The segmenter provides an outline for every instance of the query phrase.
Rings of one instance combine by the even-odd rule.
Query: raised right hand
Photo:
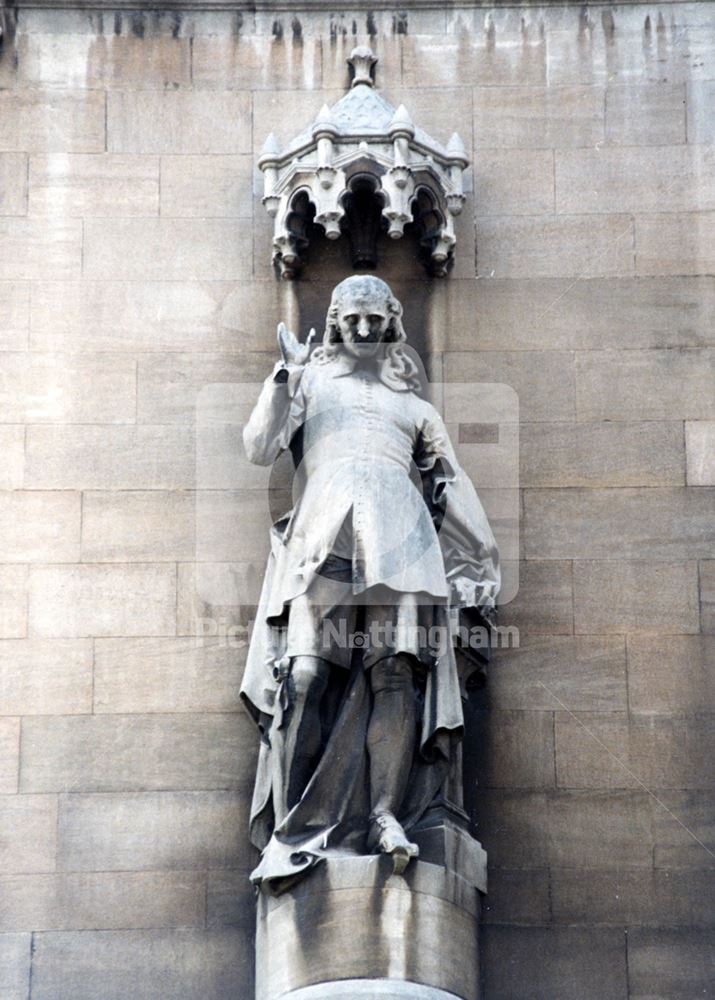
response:
[[[301,344],[293,332],[288,329],[284,323],[280,322],[277,328],[277,338],[283,360],[286,364],[303,365],[308,361],[317,335],[315,329],[311,328],[305,343]]]

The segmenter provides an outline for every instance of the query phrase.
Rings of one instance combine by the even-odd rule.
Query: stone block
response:
[[[17,490],[22,488],[24,477],[24,468],[25,426],[21,425],[8,425],[0,427],[0,452],[3,456],[3,462],[0,471],[0,489],[7,490]]]
[[[294,17],[291,36],[276,33],[250,34],[201,35],[193,38],[192,55],[192,78],[194,87],[220,91],[227,87],[250,90],[291,90],[307,92],[321,85],[322,44],[319,39],[301,33],[296,36],[296,21]]]
[[[594,873],[587,870],[554,869],[551,874],[551,895],[555,923],[602,924],[620,926],[660,926],[666,918],[669,925],[712,926],[715,922],[715,871],[691,872],[659,870],[651,872],[636,871],[600,872],[594,879]]]
[[[453,350],[516,350],[538,351],[572,349],[588,350],[596,360],[604,358],[598,352],[606,348],[618,349],[618,361],[629,361],[622,349],[681,347],[696,347],[715,343],[711,318],[715,307],[715,279],[708,277],[682,277],[636,278],[620,277],[618,282],[601,278],[586,278],[574,283],[555,278],[536,278],[450,281],[448,288],[447,348]],[[614,363],[612,377],[618,373]],[[639,419],[634,411],[630,419]]]
[[[108,491],[86,492],[83,497],[82,520],[82,561],[115,562],[151,561],[160,562],[194,559],[196,552],[196,493],[180,491],[147,490],[114,492]]]
[[[601,633],[606,634],[633,633],[690,634],[699,632],[699,614],[697,588],[697,564],[691,562],[621,561],[578,561],[574,563],[575,632],[583,634]]]
[[[482,904],[483,921],[488,924],[548,924],[550,920],[549,875],[548,870],[528,869],[489,868],[489,891]]]
[[[715,868],[715,814],[711,789],[705,792],[696,790],[674,791],[664,790],[658,794],[658,799],[652,801],[652,824],[655,843],[654,860],[656,869],[663,868],[694,869],[698,870]]]
[[[715,420],[715,397],[711,389],[715,376],[715,351],[709,348],[694,348],[681,350],[664,350],[594,351],[585,356],[576,356],[576,404],[579,421],[616,420]],[[682,385],[688,385],[688,393],[682,393]]]
[[[251,218],[253,209],[252,185],[253,171],[253,158],[249,156],[184,156],[163,156],[161,164],[161,215],[173,217],[224,218]]]
[[[242,639],[247,625],[255,618],[255,610],[258,604],[265,565],[265,558],[251,563],[210,562],[178,564],[177,634],[181,636],[212,636],[224,634]]]
[[[715,560],[702,560],[699,565],[700,610],[701,614],[701,631],[707,634],[715,634]]]
[[[255,123],[253,139],[252,157],[255,162],[269,133],[273,132],[281,146],[287,145],[297,134],[310,126],[316,113],[323,104],[331,106],[344,96],[347,85],[347,79],[345,84],[329,89],[314,90],[307,96],[304,90],[258,89],[251,93],[253,117]],[[262,194],[263,186],[263,175],[254,167],[254,189]],[[262,205],[259,210],[259,218],[268,217]],[[345,63],[344,70],[349,69]],[[345,59],[350,54],[348,50]]]
[[[25,350],[28,345],[29,317],[29,291],[30,287],[28,282],[0,280],[0,311],[3,317],[2,329],[0,329],[0,350],[6,351],[19,350]]]
[[[715,486],[715,421],[685,421],[685,438],[687,461],[687,480],[689,485],[698,486]]]
[[[134,423],[136,409],[136,362],[132,358],[103,355],[31,354],[14,352],[3,355],[4,380],[0,396],[0,420],[10,423]]]
[[[247,785],[251,779],[244,765],[253,752],[254,729],[248,717],[239,715],[122,715],[37,717],[24,719],[21,754],[20,787],[23,792],[58,791],[135,791],[199,789],[233,789]]]
[[[468,151],[473,149],[473,113],[472,90],[470,86],[459,85],[451,88],[410,87],[394,86],[389,80],[389,88],[384,92],[387,99],[396,107],[404,103],[408,108],[413,120],[433,138],[447,146],[453,132],[457,131]],[[464,178],[465,191],[472,191],[472,170],[468,170]],[[490,156],[490,150],[482,150],[479,156],[477,174],[481,172],[485,162],[482,157]],[[447,105],[450,109],[449,121],[443,111]]]
[[[712,513],[715,491],[709,488],[669,487],[646,489],[630,488],[527,490],[524,496],[524,537],[527,558],[632,560],[689,559],[706,558],[713,550],[715,535]]]
[[[50,88],[56,87],[152,90],[190,85],[190,42],[188,38],[175,38],[158,34],[153,29],[140,35],[120,35],[112,33],[74,33],[58,31],[51,33],[35,32],[19,36],[18,55],[20,79],[26,85]]]
[[[476,85],[475,96],[494,86],[524,89],[532,87],[539,90],[546,81],[546,47],[538,37],[518,45],[493,46],[485,40],[473,39],[466,32],[459,37],[449,36],[426,36],[410,35],[404,38],[403,53],[403,85],[410,88],[442,86],[447,87]],[[475,125],[475,140],[480,142],[479,119],[477,114]],[[484,145],[496,145],[485,138]]]
[[[105,94],[100,90],[75,91],[69,90],[38,90],[13,88],[0,91],[0,150],[16,151],[73,153],[78,152],[103,152],[105,148]]]
[[[573,613],[572,570],[570,562],[554,560],[522,560],[519,565],[518,592],[512,601],[500,606],[500,625],[514,625],[519,628],[522,640],[538,635],[568,635],[573,633]]]
[[[35,155],[30,158],[29,185],[29,209],[32,214],[51,216],[109,217],[144,216],[157,215],[159,210],[159,159],[150,156],[78,154],[70,155],[56,153],[43,156]]]
[[[659,714],[690,714],[715,711],[715,636],[630,636],[627,641],[628,671],[628,698],[631,711],[638,713]]]
[[[0,642],[0,715],[28,716],[33,715],[86,713],[92,711],[92,644],[90,640],[56,639],[17,639]]]
[[[492,704],[499,709],[556,711],[560,709],[572,711],[625,711],[627,706],[625,641],[619,636],[531,636],[522,632],[519,648],[496,653],[489,670],[489,689]]]
[[[548,834],[547,855],[551,866],[568,868],[611,869],[651,869],[653,853],[653,836],[651,824],[651,798],[646,791],[583,791],[561,791],[550,799],[548,809]]]
[[[566,147],[590,147],[604,140],[604,91],[596,87],[543,87],[518,85],[495,94],[491,87],[476,86],[474,92],[474,126],[476,147],[501,147],[558,149]],[[526,81],[514,80],[520,85]]]
[[[479,842],[472,835],[448,815],[436,810],[433,816],[427,813],[410,832],[410,838],[418,845],[420,860],[431,865],[436,865],[457,876],[471,887],[478,889],[482,894],[487,892],[487,857]]]
[[[487,852],[490,866],[530,868],[542,869],[548,865],[548,844],[549,828],[547,795],[544,791],[478,789],[476,805],[477,823],[477,835]]]
[[[250,950],[235,930],[155,929],[151,930],[48,932],[36,935],[33,962],[33,990],[36,1000],[56,1000],[58,985],[75,1000],[94,1000],[101,995],[104,1000],[125,1000],[129,995],[135,1000],[155,1000],[158,989],[163,1000],[224,1000],[227,996],[240,996],[250,975]]]
[[[635,1000],[691,1000],[696,997],[706,996],[712,985],[712,974],[715,952],[712,930],[684,929],[648,929],[636,927],[628,931],[628,957],[629,995]]]
[[[19,933],[0,934],[0,990],[4,1000],[26,1000],[29,994],[30,984],[31,949],[31,935]]]
[[[253,943],[255,932],[255,894],[249,879],[249,871],[212,871],[207,874],[207,928],[239,927],[246,941]]]
[[[245,280],[251,277],[252,235],[250,229],[236,227],[234,221],[219,219],[142,219],[85,220],[83,268],[85,276],[92,278],[183,280],[203,279]]]
[[[197,511],[196,522],[196,556],[198,560],[208,562],[225,561],[264,566],[270,550],[269,530],[277,515],[271,508],[271,497],[258,490],[225,491],[217,490],[203,490],[196,494]],[[283,513],[291,508],[291,495],[280,494],[276,509]]]
[[[709,143],[715,141],[715,128],[710,111],[715,93],[715,80],[690,80],[687,85],[687,131],[690,142],[701,143]]]
[[[57,841],[57,797],[53,795],[28,795],[10,794],[0,796],[0,867],[3,874],[53,872],[55,868]]]
[[[481,383],[503,383],[513,388],[518,395],[520,420],[525,421],[547,421],[572,420],[574,416],[573,354],[569,352],[504,352],[492,351],[468,352],[449,352],[444,358],[444,377],[446,382],[462,382],[477,386]]]
[[[22,216],[27,214],[27,156],[23,153],[0,153],[0,216]]]
[[[517,788],[534,789],[555,787],[553,714],[549,711],[498,710],[477,713],[475,719],[477,730],[476,772],[478,785],[485,788]]]
[[[0,638],[21,638],[27,635],[27,583],[28,569],[27,565],[0,565]]]
[[[39,349],[84,351],[93,350],[154,352],[183,351],[197,352],[275,350],[275,330],[279,317],[276,281],[251,282],[115,281],[105,281],[39,283],[33,286],[32,346]],[[197,364],[202,355],[192,354]]]
[[[83,425],[71,426],[34,426],[27,427],[25,486],[29,489],[190,489],[194,483],[195,465],[193,431],[192,427]]]
[[[566,213],[589,212],[658,212],[700,211],[715,208],[715,157],[707,146],[675,146],[608,148],[557,151],[555,161],[556,211]],[[641,244],[638,238],[635,245],[640,260]]]
[[[35,567],[31,570],[28,591],[28,614],[30,633],[37,637],[139,636],[173,635],[176,627],[176,572],[174,564],[130,564]]]
[[[142,90],[137,92],[125,91],[112,91],[107,96],[107,147],[109,152],[122,153],[199,154],[226,154],[249,153],[251,149],[250,96],[247,92],[225,92],[175,91],[153,92]]]
[[[256,858],[247,836],[249,803],[239,793],[226,791],[200,792],[185,791],[175,792],[113,793],[62,796],[59,827],[58,871],[106,871],[239,869],[244,872],[255,865]],[[252,773],[253,762],[245,760],[242,766]],[[34,797],[49,800],[50,796]]]
[[[20,718],[2,717],[0,721],[0,794],[9,794],[16,793],[18,789],[18,771],[20,736]]]
[[[564,277],[583,278],[628,276],[634,274],[634,224],[631,216],[614,214],[596,215],[517,216],[481,217],[477,218],[477,263],[479,276],[485,278]],[[688,269],[685,273],[699,273]],[[638,273],[662,273],[650,271]]]
[[[715,746],[715,718],[704,716],[686,718],[662,716],[633,716],[612,712],[608,714],[582,713],[557,713],[555,724],[556,772],[559,788],[635,788],[664,789],[710,788],[712,784],[711,762]]]
[[[654,486],[683,485],[685,480],[682,422],[646,422],[606,422],[583,424],[544,423],[522,424],[519,430],[519,440],[521,465],[520,482],[523,487]]]
[[[58,219],[11,217],[0,218],[0,270],[6,279],[68,279],[79,277],[82,263],[82,222],[78,219]]]
[[[91,930],[164,927],[203,927],[205,915],[205,877],[202,873],[144,872],[20,875],[0,877],[0,929],[46,931],[53,930]]]
[[[693,275],[712,274],[715,269],[715,212],[672,212],[662,214],[640,215],[635,218],[635,267],[637,275]]]
[[[632,84],[607,87],[605,110],[606,139],[607,143],[629,146],[667,146],[686,142],[686,87],[684,83],[665,83],[638,85]]]
[[[168,639],[99,639],[95,641],[94,692],[94,711],[98,713],[187,712],[208,713],[237,711],[240,705],[238,696],[242,670],[241,663],[245,655],[246,640],[244,636],[191,637]]]
[[[554,167],[552,150],[479,149],[475,163],[476,180],[475,185],[475,201],[480,216],[527,215],[538,215],[554,212]]]
[[[533,1000],[537,997],[571,996],[577,983],[579,1000],[621,1000],[628,992],[626,964],[626,942],[622,931],[608,928],[522,927],[485,927],[484,986],[486,996],[507,1000]]]

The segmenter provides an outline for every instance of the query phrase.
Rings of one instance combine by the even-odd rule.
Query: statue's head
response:
[[[326,321],[326,328],[323,343],[326,348],[341,344],[346,352],[360,358],[372,357],[379,353],[383,344],[396,344],[406,341],[406,336],[402,323],[402,307],[385,281],[372,275],[356,275],[343,280],[333,291]]]

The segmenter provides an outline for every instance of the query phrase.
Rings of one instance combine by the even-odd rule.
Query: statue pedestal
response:
[[[403,876],[394,876],[390,858],[379,856],[336,858],[323,862],[285,894],[274,897],[261,892],[258,901],[256,953],[256,1000],[369,1000],[479,1000],[479,892],[486,888],[486,853],[464,830],[444,822],[412,833],[428,860],[412,861]]]

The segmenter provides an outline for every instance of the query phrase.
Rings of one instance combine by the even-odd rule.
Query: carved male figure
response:
[[[313,350],[314,331],[304,345],[281,324],[277,330],[282,359],[266,382],[243,434],[249,460],[266,466],[289,448],[295,465],[294,506],[272,529],[272,547],[241,694],[261,731],[261,747],[252,812],[252,838],[264,853],[252,879],[277,886],[333,853],[390,853],[397,872],[418,852],[408,833],[440,790],[463,725],[460,691],[452,643],[427,640],[435,635],[448,636],[457,609],[474,608],[489,613],[499,590],[498,560],[493,535],[473,487],[460,468],[437,409],[420,395],[419,369],[406,349],[401,307],[386,284],[374,276],[355,276],[340,283],[333,292],[322,345]]]

